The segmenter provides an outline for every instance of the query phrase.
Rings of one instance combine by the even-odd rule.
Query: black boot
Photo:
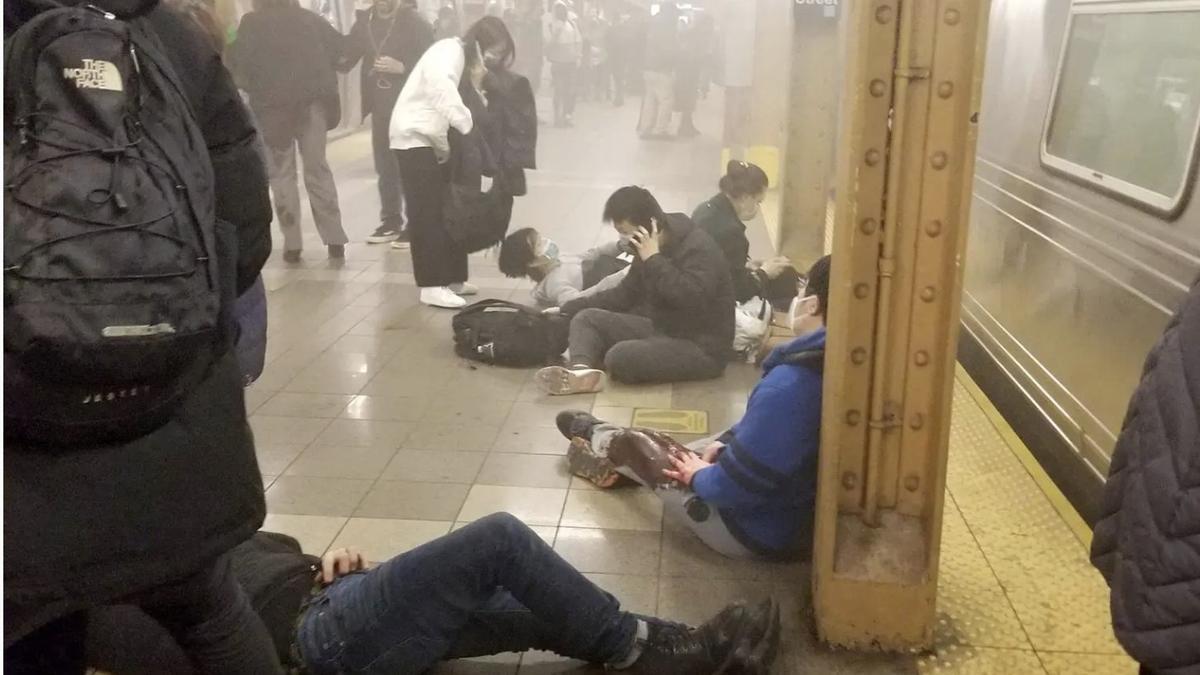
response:
[[[559,431],[569,440],[579,438],[590,441],[592,429],[603,421],[588,413],[577,410],[568,410],[559,413],[556,417],[556,425]]]
[[[649,619],[649,636],[637,661],[625,671],[634,674],[677,675],[702,675],[729,674],[764,675],[777,652],[778,636],[778,611],[773,601],[767,600],[752,610],[740,603],[729,605],[703,625],[693,629],[681,624]],[[771,648],[770,635],[774,635],[775,648]]]

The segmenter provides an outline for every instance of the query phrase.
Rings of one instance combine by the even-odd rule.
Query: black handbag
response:
[[[514,197],[495,187],[486,192],[464,185],[450,181],[447,191],[443,213],[444,225],[451,239],[465,252],[471,253],[489,248],[499,243],[505,237],[511,218]]]

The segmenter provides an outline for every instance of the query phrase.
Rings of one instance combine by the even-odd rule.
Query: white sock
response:
[[[626,656],[619,661],[608,664],[608,668],[614,670],[622,670],[630,667],[641,657],[645,644],[648,639],[648,624],[643,619],[637,619],[637,627],[633,642]]]

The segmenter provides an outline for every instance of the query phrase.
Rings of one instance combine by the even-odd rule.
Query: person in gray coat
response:
[[[1110,584],[1113,630],[1124,649],[1141,664],[1141,672],[1168,675],[1200,672],[1200,279],[1196,279],[1183,305],[1147,358],[1140,383],[1132,397],[1114,452],[1102,504],[1102,516],[1095,527],[1090,559]]]

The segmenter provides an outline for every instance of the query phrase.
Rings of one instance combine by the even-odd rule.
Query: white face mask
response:
[[[548,238],[542,237],[540,241],[540,247],[539,255],[548,260],[558,260],[560,253],[558,245],[552,240]]]
[[[788,318],[794,335],[801,336],[811,332],[820,327],[820,318],[816,313],[819,301],[816,295],[806,295],[794,299],[789,307]]]

